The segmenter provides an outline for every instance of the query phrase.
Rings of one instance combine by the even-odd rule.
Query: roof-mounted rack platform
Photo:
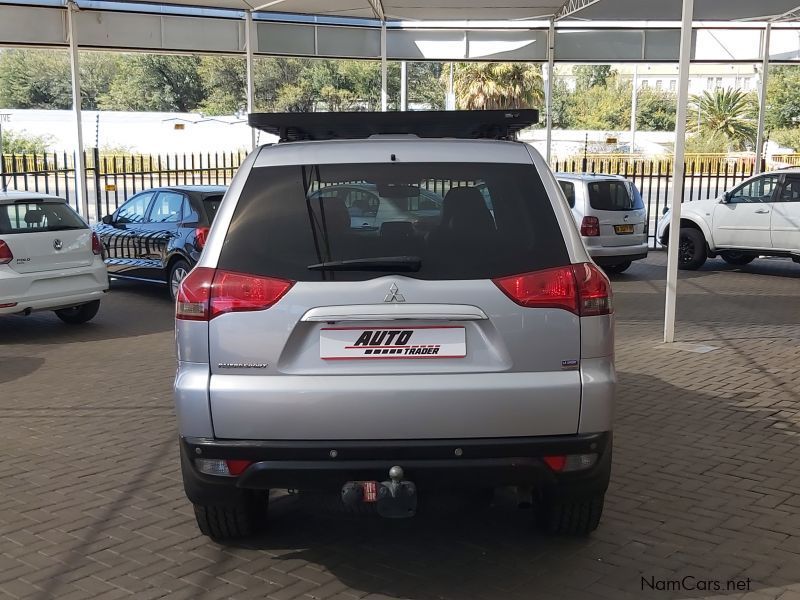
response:
[[[514,140],[518,132],[538,122],[538,109],[513,109],[508,110],[450,111],[364,112],[268,113],[251,113],[248,119],[249,125],[262,131],[278,136],[281,142],[310,140],[363,139],[375,135],[415,135],[421,138],[448,138]]]

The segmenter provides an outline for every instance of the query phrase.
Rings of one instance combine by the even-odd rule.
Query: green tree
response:
[[[409,62],[407,68],[407,94],[409,106],[413,103],[427,106],[432,110],[444,110],[447,86],[443,78],[443,72],[449,78],[449,67],[444,69],[444,64],[440,62]],[[399,90],[399,72],[398,74],[398,92]]]
[[[66,52],[57,50],[9,49],[0,51],[0,106],[7,108],[26,109],[68,109],[72,106],[70,68]]]
[[[522,63],[457,63],[454,75],[454,90],[458,107],[462,109],[498,109],[539,107],[543,104],[544,98],[541,66]]]
[[[631,83],[620,79],[615,76],[607,81],[605,85],[598,85],[585,89],[577,89],[572,98],[569,110],[569,119],[571,126],[580,129],[616,131],[630,128],[631,103]]]
[[[573,67],[572,72],[576,79],[576,89],[583,90],[598,86],[606,86],[610,80],[616,73],[610,65],[578,65]]]
[[[219,56],[205,56],[200,58],[198,73],[203,88],[204,98],[200,103],[200,107],[203,112],[210,115],[230,115],[235,114],[246,109],[246,69],[245,60],[237,57]]]
[[[205,97],[203,85],[199,72],[200,58],[196,56],[186,56],[143,54],[122,56],[119,67],[107,93],[101,96],[99,104],[101,108],[108,110],[137,111],[161,111],[190,112],[199,108]]]
[[[569,129],[574,127],[574,113],[575,95],[563,80],[556,78],[553,83],[552,113],[553,127],[563,129]]]
[[[677,97],[674,93],[650,88],[639,89],[637,104],[637,129],[644,131],[674,131],[677,111]]]
[[[688,131],[698,134],[709,140],[719,136],[726,141],[728,150],[738,151],[754,144],[756,135],[755,115],[756,103],[755,96],[737,89],[728,88],[711,91],[705,91],[691,99],[687,124]]]
[[[769,73],[767,96],[767,105],[765,120],[767,129],[778,129],[795,127],[800,116],[800,66],[771,66]]]
[[[95,110],[99,109],[100,98],[109,91],[111,84],[115,77],[119,66],[120,58],[118,53],[87,51],[80,54],[79,61],[81,77],[81,86],[82,108],[86,110]]]
[[[793,128],[781,129],[771,132],[770,138],[782,146],[793,149],[796,153],[800,151],[800,127],[795,127]]]
[[[29,134],[24,130],[9,130],[4,128],[2,134],[2,148],[1,150],[3,154],[41,154],[47,152],[51,143],[51,137],[44,135],[33,135]]]

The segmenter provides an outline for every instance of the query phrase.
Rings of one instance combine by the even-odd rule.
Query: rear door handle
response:
[[[755,211],[755,214],[768,214],[770,211],[767,209],[760,209]]]

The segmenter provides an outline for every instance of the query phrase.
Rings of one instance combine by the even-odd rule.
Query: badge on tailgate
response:
[[[461,326],[422,326],[418,327],[359,327],[321,328],[320,333],[320,358],[330,360],[357,359],[397,359],[462,358],[466,356],[465,328]]]

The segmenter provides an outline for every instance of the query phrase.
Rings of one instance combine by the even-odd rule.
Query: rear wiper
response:
[[[422,262],[420,258],[415,256],[391,256],[389,257],[379,257],[345,260],[323,262],[310,265],[306,268],[310,270],[366,271],[398,271],[417,272],[421,267]]]

